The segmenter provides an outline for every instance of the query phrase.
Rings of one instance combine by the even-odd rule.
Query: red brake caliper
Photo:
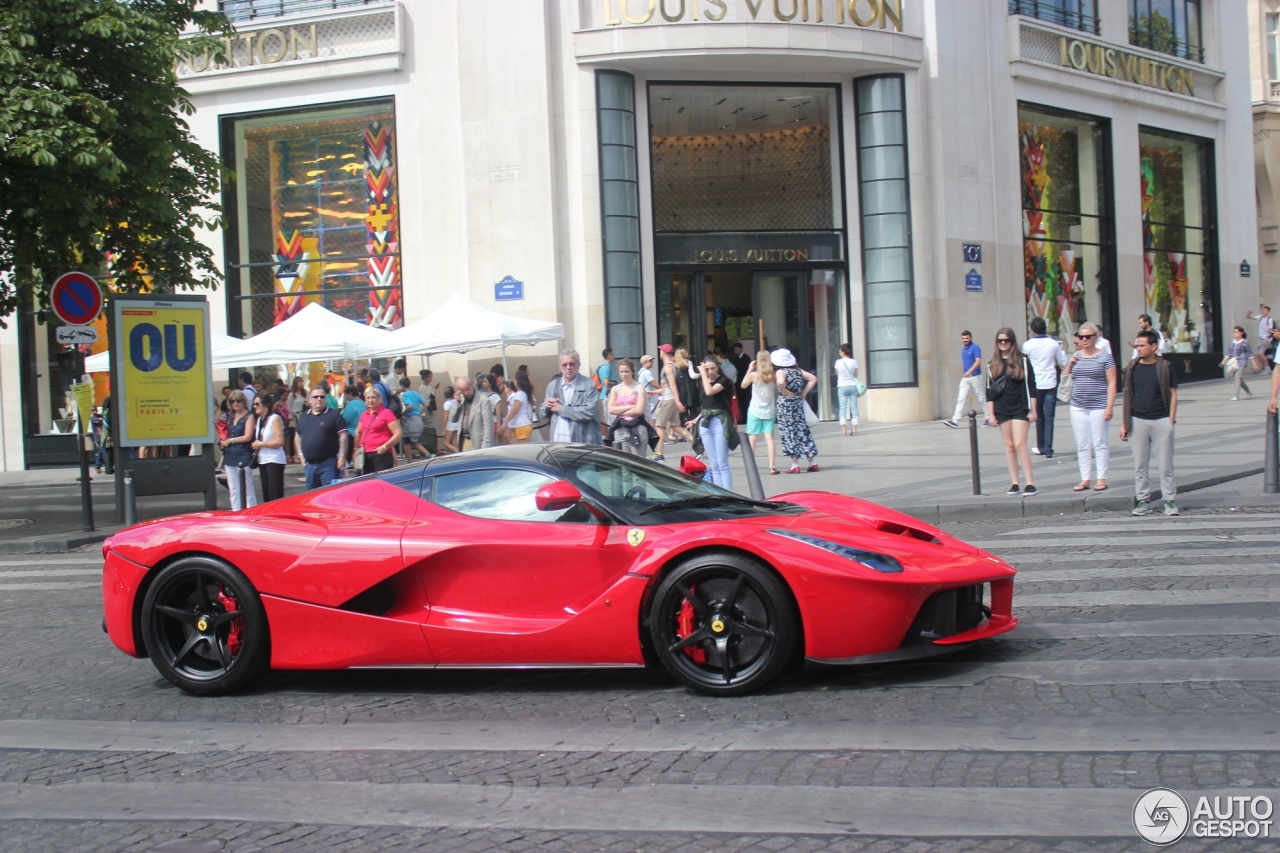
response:
[[[237,655],[242,643],[243,617],[237,617],[231,621],[227,641],[228,651],[233,658]],[[239,610],[238,602],[235,597],[225,591],[225,589],[220,587],[217,597],[219,603],[227,613]]]
[[[677,619],[677,627],[679,632],[678,639],[689,636],[694,630],[694,624],[695,609],[691,603],[685,598]],[[705,650],[698,645],[685,647],[683,650],[696,664],[705,664],[706,656]]]

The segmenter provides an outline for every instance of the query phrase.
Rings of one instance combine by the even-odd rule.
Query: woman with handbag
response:
[[[256,397],[254,404],[257,421],[255,432],[256,439],[251,445],[257,455],[257,461],[262,481],[263,503],[284,498],[284,473],[288,458],[284,449],[285,423],[276,406],[272,395],[264,392]]]
[[[852,356],[852,344],[844,343],[839,348],[840,356],[834,364],[837,378],[837,386],[839,406],[839,418],[843,436],[856,436],[858,421],[858,397],[857,388],[859,383],[857,377],[858,364]]]
[[[779,398],[777,402],[777,420],[784,455],[792,458],[792,464],[786,473],[795,474],[802,472],[799,465],[801,459],[806,460],[808,472],[818,472],[818,466],[815,462],[818,451],[809,426],[805,397],[816,387],[817,380],[814,375],[797,367],[794,355],[785,347],[773,351],[770,357],[775,370],[775,382],[779,389]]]
[[[1082,480],[1073,490],[1084,491],[1090,488],[1092,475],[1096,469],[1095,491],[1106,490],[1109,459],[1108,426],[1112,416],[1117,387],[1117,366],[1110,352],[1100,348],[1100,330],[1095,324],[1085,322],[1075,330],[1076,351],[1065,366],[1062,385],[1070,388],[1068,399],[1059,401],[1070,403],[1070,419],[1077,446],[1077,460]]]
[[[1250,388],[1244,380],[1245,373],[1257,370],[1251,365],[1252,351],[1245,332],[1243,328],[1236,325],[1233,329],[1233,339],[1228,345],[1227,354],[1223,361],[1222,365],[1228,369],[1228,375],[1233,372],[1235,380],[1235,393],[1231,401],[1239,401],[1242,389],[1246,399],[1252,398],[1252,394]],[[1232,361],[1236,365],[1234,371],[1230,370]]]
[[[607,412],[614,418],[611,430],[613,437],[613,447],[624,452],[644,457],[648,455],[648,424],[645,416],[646,400],[645,390],[636,382],[634,366],[630,359],[623,358],[614,365],[621,381],[610,389],[607,399]]]
[[[251,469],[253,460],[253,452],[250,445],[254,439],[255,417],[248,409],[246,396],[242,390],[234,390],[228,395],[229,416],[227,438],[218,441],[223,450],[223,462],[233,511],[258,505]],[[243,496],[241,492],[242,481],[244,488]]]
[[[1012,483],[1007,494],[1029,496],[1037,495],[1027,441],[1028,428],[1037,418],[1036,406],[1031,391],[1031,369],[1029,361],[1020,351],[1015,334],[1011,328],[1005,327],[997,331],[995,353],[988,364],[988,377],[986,392],[988,421],[997,423],[1005,442],[1007,463]],[[1019,462],[1026,479],[1026,489],[1020,491],[1018,470]]]
[[[715,485],[732,490],[732,477],[729,465],[729,451],[737,448],[739,441],[732,414],[733,384],[720,373],[719,364],[712,355],[708,355],[698,367],[700,387],[698,416],[690,419],[685,423],[686,429],[697,429],[693,447],[695,453],[706,453],[708,465],[707,478]]]

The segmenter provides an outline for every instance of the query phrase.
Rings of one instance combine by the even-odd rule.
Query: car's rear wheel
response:
[[[746,556],[730,553],[709,553],[690,558],[674,568],[660,583],[650,606],[650,629],[655,653],[669,672],[686,685],[708,695],[739,695],[758,690],[776,678],[794,656],[799,635],[799,621],[792,598],[784,583],[772,572]]]
[[[270,642],[266,614],[258,594],[243,574],[222,561],[207,557],[185,557],[162,570],[149,587],[142,606],[142,628],[147,650],[156,668],[168,681],[189,692],[199,694],[221,694],[248,686],[269,670]]]

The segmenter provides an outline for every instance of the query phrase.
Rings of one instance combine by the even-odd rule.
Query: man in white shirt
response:
[[[1260,341],[1258,349],[1253,359],[1256,370],[1265,375],[1270,366],[1268,356],[1274,353],[1275,344],[1272,338],[1272,332],[1276,327],[1275,321],[1271,314],[1270,306],[1260,305],[1261,314],[1256,315],[1250,310],[1247,315],[1247,319],[1256,319],[1258,323],[1258,336]]]
[[[654,356],[646,354],[641,357],[641,368],[637,375],[637,382],[644,391],[647,403],[646,408],[647,416],[652,424],[653,413],[656,408],[657,402],[661,392],[653,374]]]
[[[1035,376],[1036,413],[1040,414],[1036,422],[1037,444],[1031,451],[1047,458],[1053,458],[1053,435],[1060,367],[1065,366],[1067,359],[1059,341],[1046,335],[1047,325],[1043,318],[1037,317],[1031,320],[1032,337],[1023,342],[1022,349],[1032,366]]]
[[[1140,328],[1139,332],[1153,331],[1158,335],[1159,339],[1156,356],[1164,355],[1167,351],[1167,340],[1161,331],[1153,327],[1152,320],[1149,314],[1142,314],[1138,319]],[[1132,348],[1131,360],[1137,360],[1139,357],[1134,341],[1130,341],[1126,343]]]

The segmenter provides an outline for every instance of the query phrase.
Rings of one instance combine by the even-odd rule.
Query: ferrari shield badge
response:
[[[633,528],[627,532],[627,540],[632,547],[637,547],[642,543],[645,538],[646,533],[643,529]]]

